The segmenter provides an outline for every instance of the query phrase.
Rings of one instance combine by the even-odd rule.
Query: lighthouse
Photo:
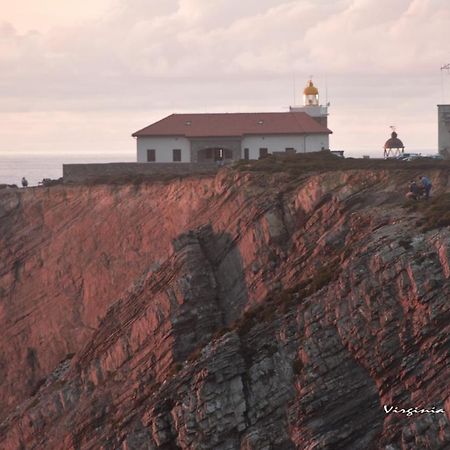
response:
[[[323,126],[327,127],[328,108],[328,104],[324,106],[320,104],[319,94],[319,90],[313,83],[312,79],[309,79],[303,91],[303,106],[298,105],[290,106],[290,112],[304,112],[306,113]]]
[[[312,80],[309,80],[307,85],[304,90],[303,94],[304,104],[305,107],[310,106],[319,106],[319,92],[317,88],[313,84]]]

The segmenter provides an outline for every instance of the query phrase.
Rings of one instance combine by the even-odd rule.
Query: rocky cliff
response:
[[[104,450],[237,449],[247,450],[292,449],[450,449],[449,346],[450,228],[429,215],[446,215],[438,201],[430,207],[404,207],[404,190],[409,179],[420,174],[407,170],[347,170],[297,174],[222,170],[218,175],[133,185],[64,186],[0,191],[0,449],[100,449]],[[434,197],[446,202],[450,185],[448,168],[428,171],[434,185]],[[401,413],[410,407],[429,411]]]

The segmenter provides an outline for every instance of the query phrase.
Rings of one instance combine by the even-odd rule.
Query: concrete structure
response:
[[[291,112],[304,112],[314,119],[319,123],[325,127],[329,126],[328,125],[327,116],[328,118],[328,103],[326,106],[320,105],[319,91],[313,84],[312,80],[309,81],[303,92],[303,99],[304,103],[303,106],[291,106],[290,109]]]
[[[162,175],[167,175],[182,176],[194,174],[212,174],[217,172],[218,168],[216,164],[210,163],[202,163],[198,164],[190,163],[181,164],[177,163],[162,163],[158,164],[136,163],[99,163],[95,164],[63,164],[63,183],[70,183],[100,182],[117,181],[131,177],[159,178]]]
[[[294,153],[314,152],[329,149],[329,136],[332,132],[327,127],[327,107],[319,105],[318,91],[311,81],[304,91],[304,107],[291,107],[289,112],[245,113],[187,114],[173,114],[136,132],[132,136],[137,138],[137,162],[169,163],[167,162],[185,163],[190,162],[195,163],[221,161],[229,162],[241,159],[259,159],[269,154],[281,152]]]
[[[384,147],[384,159],[391,158],[398,158],[402,156],[404,152],[404,145],[401,140],[397,136],[397,132],[393,131],[390,138],[385,142]]]
[[[446,105],[438,105],[438,150],[441,155],[446,158],[450,158],[450,105],[448,104]]]

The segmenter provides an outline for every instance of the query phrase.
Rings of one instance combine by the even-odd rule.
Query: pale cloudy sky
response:
[[[310,73],[320,90],[322,101],[331,101],[329,124],[334,133],[331,139],[332,148],[346,150],[348,156],[380,151],[394,124],[408,149],[433,151],[437,146],[437,103],[450,102],[450,74],[440,71],[441,66],[450,62],[450,0],[76,0],[0,0],[0,152],[56,152],[70,154],[77,152],[135,152],[135,142],[130,136],[132,132],[173,112],[285,111],[294,100],[294,78],[297,102]]]

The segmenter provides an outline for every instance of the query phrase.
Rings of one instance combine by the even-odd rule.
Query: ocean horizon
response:
[[[15,184],[21,187],[21,180],[24,176],[28,181],[30,186],[37,186],[44,178],[55,179],[62,177],[62,164],[90,163],[127,162],[136,162],[136,156],[135,152],[112,153],[64,155],[52,153],[9,153],[0,153],[0,184]],[[383,153],[367,152],[362,152],[358,155],[352,154],[352,152],[346,152],[345,156],[358,158],[367,153],[372,158],[381,158]],[[425,156],[438,153],[437,151],[428,149],[424,150],[414,150],[407,150],[408,153],[420,153]]]
[[[24,176],[28,181],[30,186],[35,186],[45,178],[56,179],[62,177],[62,164],[89,163],[126,162],[136,162],[136,157],[135,152],[123,153],[84,154],[72,155],[63,155],[51,153],[32,154],[28,153],[0,153],[0,184],[15,184],[21,187],[21,180]]]

